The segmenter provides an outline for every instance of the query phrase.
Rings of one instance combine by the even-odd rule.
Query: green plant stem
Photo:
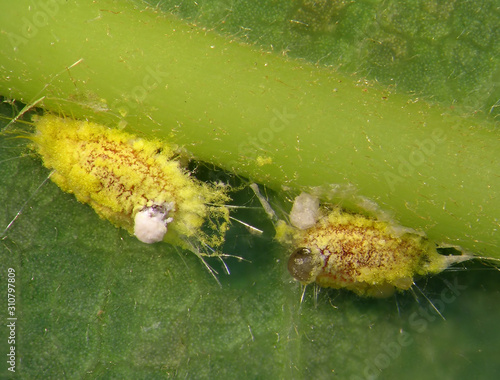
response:
[[[372,200],[406,226],[422,230],[433,240],[459,245],[478,254],[499,257],[498,211],[500,207],[498,154],[500,147],[498,131],[486,120],[455,115],[453,111],[428,104],[301,61],[290,61],[219,36],[162,14],[136,8],[128,3],[108,0],[85,2],[52,0],[44,2],[20,1],[9,3],[8,9],[0,12],[0,94],[29,103],[44,97],[38,104],[49,110],[113,125],[123,126],[182,145],[196,157],[275,188],[287,186],[293,189],[334,184],[340,189]]]

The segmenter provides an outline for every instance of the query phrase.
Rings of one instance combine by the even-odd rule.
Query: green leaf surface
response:
[[[4,359],[0,367],[2,378],[93,379],[219,378],[338,379],[493,379],[500,373],[498,355],[500,299],[499,272],[481,265],[467,265],[468,271],[450,271],[433,278],[419,280],[417,284],[447,320],[441,319],[417,289],[418,301],[408,292],[385,300],[363,299],[347,292],[308,288],[301,304],[302,290],[286,272],[286,252],[271,239],[272,227],[260,210],[238,210],[234,216],[266,231],[260,238],[235,225],[231,231],[223,251],[246,258],[249,262],[226,259],[232,275],[225,275],[219,260],[208,261],[219,273],[220,287],[193,254],[165,244],[145,245],[98,217],[88,206],[78,203],[72,195],[63,193],[49,181],[36,191],[49,174],[26,148],[26,141],[6,134],[0,137],[0,232],[22,211],[0,241],[0,282],[6,290],[8,267],[16,270],[16,374],[9,373]],[[498,39],[490,35],[499,31],[490,26],[498,12],[491,3],[449,2],[460,15],[442,24],[468,36],[467,46],[453,57],[472,61],[469,65],[443,62],[440,48],[423,56],[407,76],[408,61],[394,62],[383,58],[401,44],[401,36],[424,43],[428,35],[451,36],[421,15],[430,15],[422,5],[416,10],[394,9],[398,3],[410,8],[414,2],[262,2],[184,2],[161,4],[195,21],[264,45],[268,44],[314,61],[326,56],[331,61],[320,61],[388,80],[392,74],[400,87],[445,102],[453,98],[461,108],[486,112],[498,98],[498,89],[491,79],[498,70]],[[374,36],[373,25],[383,23],[383,33],[392,34],[392,49],[370,48],[366,35]],[[3,302],[0,356],[7,357],[7,302]],[[257,206],[250,193],[244,191],[236,195],[234,204]],[[292,19],[309,25],[321,15],[312,33]],[[445,89],[450,69],[458,75]],[[3,115],[12,116],[12,106],[3,104]],[[358,36],[364,36],[352,49],[348,45]],[[430,78],[424,84],[415,74]],[[471,45],[478,54],[468,54]],[[364,28],[349,27],[355,22]],[[337,47],[342,54],[331,54]]]
[[[410,92],[431,102],[438,102],[459,107],[465,112],[486,114],[494,118],[498,117],[500,94],[499,76],[500,30],[499,25],[500,9],[495,1],[456,1],[415,0],[395,1],[352,0],[240,1],[221,0],[179,1],[164,0],[159,2],[143,1],[166,12],[171,12],[194,23],[286,56],[301,58],[324,65],[332,66],[344,72],[377,81],[384,86],[394,87],[404,92]]]

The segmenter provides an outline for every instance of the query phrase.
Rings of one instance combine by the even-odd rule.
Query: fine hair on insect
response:
[[[240,223],[253,232],[260,233],[258,229],[230,215],[230,211],[241,206],[231,205],[229,193],[238,189],[220,180],[213,182],[204,182],[196,178],[193,170],[183,166],[187,160],[181,160],[182,151],[173,148],[158,140],[148,140],[122,131],[114,130],[92,123],[40,112],[34,113],[33,108],[39,101],[24,107],[10,119],[1,134],[29,140],[31,151],[26,150],[17,157],[38,155],[50,171],[43,181],[18,209],[1,233],[4,240],[10,229],[47,181],[55,182],[63,191],[74,194],[79,201],[90,205],[99,216],[124,229],[147,245],[163,241],[195,253],[218,282],[217,273],[204,258],[214,257],[221,261],[225,271],[230,274],[224,258],[233,257],[243,261],[241,257],[223,253],[224,236],[231,222]],[[10,102],[12,107],[17,107],[16,103]],[[31,132],[34,125],[36,132]]]
[[[421,296],[430,301],[415,283],[416,279],[448,270],[455,270],[456,264],[474,260],[494,262],[499,260],[474,255],[456,246],[448,246],[440,245],[428,240],[425,236],[395,223],[358,213],[349,212],[329,202],[321,202],[318,196],[312,195],[316,189],[301,193],[292,200],[293,204],[291,211],[280,218],[260,191],[257,184],[251,186],[269,218],[273,221],[276,232],[275,239],[282,243],[289,255],[288,270],[293,278],[305,287],[311,284],[321,287],[350,290],[358,295],[381,298],[391,296],[397,291],[410,290],[417,300]],[[305,296],[304,289],[301,299]],[[433,307],[438,314],[439,310]]]

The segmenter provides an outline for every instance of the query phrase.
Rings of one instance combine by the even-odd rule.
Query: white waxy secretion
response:
[[[309,228],[315,225],[318,220],[319,216],[319,206],[320,206],[318,198],[309,194],[302,192],[295,200],[291,211],[289,216],[290,218],[290,223],[297,228],[304,230]]]
[[[162,241],[167,231],[167,224],[173,221],[173,217],[167,217],[170,211],[174,210],[174,203],[167,203],[160,205],[154,205],[150,207],[145,207],[135,215],[134,222],[134,235],[141,241],[145,243],[150,244]]]

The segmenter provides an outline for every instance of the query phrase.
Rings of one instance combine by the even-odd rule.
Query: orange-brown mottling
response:
[[[46,167],[55,170],[51,178],[63,191],[74,194],[79,201],[90,205],[99,215],[112,223],[133,233],[135,214],[145,207],[150,207],[155,204],[171,203],[175,205],[170,215],[173,219],[164,240],[183,245],[189,238],[191,247],[193,239],[212,246],[221,246],[228,221],[228,211],[223,205],[228,199],[225,190],[221,187],[203,183],[192,178],[175,157],[177,153],[169,146],[158,140],[146,140],[125,132],[89,122],[70,119],[48,114],[34,120],[37,131],[31,139],[34,147],[40,155]],[[202,231],[202,227],[210,218],[217,221],[216,230],[209,234]]]
[[[397,234],[389,223],[368,218],[362,215],[346,213],[337,208],[326,212],[313,227],[305,230],[294,229],[292,233],[292,246],[306,249],[311,258],[304,255],[305,251],[301,251],[301,255],[292,255],[289,267],[293,273],[299,274],[301,282],[305,284],[315,282],[322,287],[343,288],[351,290],[361,295],[386,296],[393,293],[394,288],[404,290],[412,286],[414,276],[437,273],[447,268],[445,257],[438,254],[433,244],[415,233],[408,233]],[[306,273],[300,271],[300,265],[307,267]]]

